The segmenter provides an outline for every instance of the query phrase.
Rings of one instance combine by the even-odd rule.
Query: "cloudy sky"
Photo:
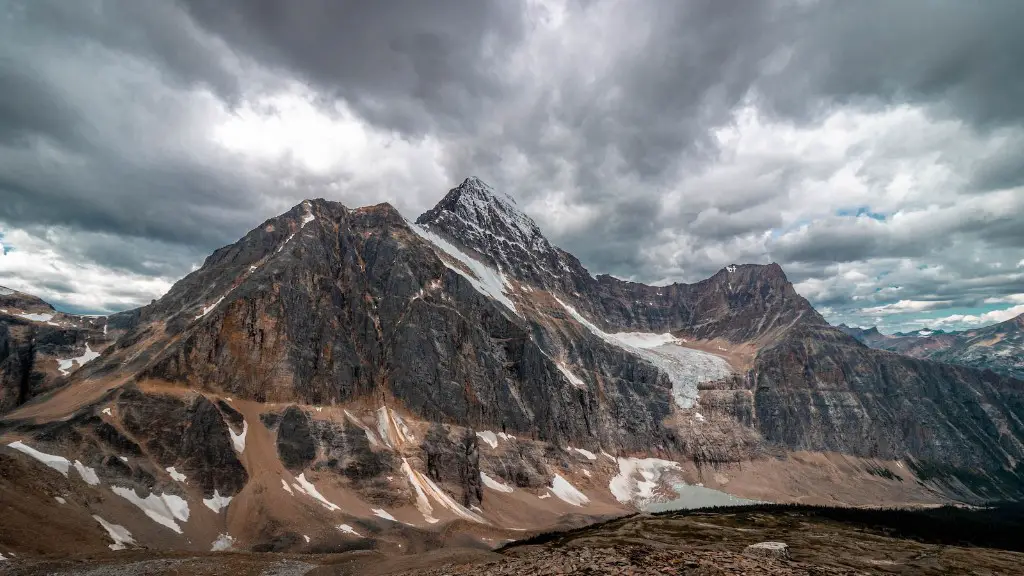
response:
[[[0,0],[0,284],[40,295],[64,310],[101,313],[133,307],[157,297],[213,250],[307,197],[323,197],[356,206],[388,201],[413,218],[469,174],[513,195],[553,242],[576,254],[591,271],[652,283],[699,280],[732,263],[778,261],[798,288],[832,321],[881,326],[884,331],[930,327],[960,328],[1007,319],[1024,311],[1024,38],[1024,1],[907,1],[555,0],[462,0],[349,2],[338,0]]]

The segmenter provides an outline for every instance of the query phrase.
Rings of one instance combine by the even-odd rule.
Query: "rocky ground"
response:
[[[191,555],[179,553],[154,556],[143,551],[97,555],[57,561],[7,562],[0,564],[0,574],[87,574],[91,575],[180,574],[210,575],[221,574],[340,576],[355,575],[454,575],[666,574],[696,576],[726,575],[941,574],[1006,575],[1024,573],[1024,543],[1018,537],[1024,525],[1022,507],[976,511],[949,508],[901,512],[849,509],[763,506],[750,508],[632,516],[569,532],[543,535],[495,551],[473,548],[445,548],[413,555],[396,555],[367,550],[330,555],[220,554]],[[763,542],[782,542],[786,546],[766,551],[749,548]]]

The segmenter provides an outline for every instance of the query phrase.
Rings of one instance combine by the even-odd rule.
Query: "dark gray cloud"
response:
[[[500,103],[502,94],[512,89],[494,70],[523,32],[522,9],[514,2],[465,0],[364,2],[347,0],[301,0],[290,2],[271,0],[182,0],[182,4],[201,26],[229,42],[234,49],[308,80],[326,93],[345,99],[372,123],[409,132],[422,133],[441,125],[454,129],[465,129],[490,105]]]
[[[49,245],[55,259],[93,264],[88,285],[112,295],[97,306],[115,308],[167,284],[215,248],[305,197],[325,196],[351,205],[390,201],[412,216],[431,205],[453,183],[472,173],[515,195],[556,242],[579,256],[589,269],[644,281],[697,280],[732,262],[779,262],[812,300],[845,314],[906,300],[943,300],[962,307],[1016,292],[1024,279],[1020,192],[1024,146],[1023,4],[1012,0],[984,2],[788,1],[738,3],[707,0],[680,2],[541,1],[343,2],[324,0],[100,0],[80,2],[0,1],[0,209],[0,231],[37,251]],[[39,274],[38,285],[75,306],[87,306],[69,275]],[[136,284],[116,294],[103,273],[129,276]],[[862,209],[885,216],[883,221],[843,216]]]

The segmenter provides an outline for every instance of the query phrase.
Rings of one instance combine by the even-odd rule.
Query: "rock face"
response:
[[[234,495],[244,487],[248,480],[248,473],[239,460],[233,446],[227,423],[215,404],[203,396],[197,394],[183,400],[170,396],[147,395],[131,387],[120,393],[117,405],[127,432],[144,444],[147,453],[163,468],[175,467],[200,486],[207,497],[217,494],[224,496]]]
[[[106,318],[85,317],[61,313],[39,298],[0,286],[0,414],[15,408],[38,396],[63,385],[66,377],[86,363],[94,359],[113,340],[114,334],[108,335],[105,329]]]
[[[887,350],[919,358],[983,369],[987,369],[1018,379],[1024,379],[1024,314],[1003,322],[982,328],[955,332],[920,330],[909,333],[882,334],[875,328],[863,329],[841,326],[837,327],[872,348]]]
[[[277,446],[278,454],[283,464],[291,470],[300,471],[316,459],[316,445],[312,434],[309,416],[296,406],[291,406],[285,410],[278,425],[277,434]]]

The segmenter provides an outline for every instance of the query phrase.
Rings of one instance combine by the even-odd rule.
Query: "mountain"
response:
[[[5,415],[0,423],[0,493],[12,503],[0,526],[46,526],[31,530],[0,530],[0,552],[45,553],[73,543],[81,549],[139,545],[162,548],[332,551],[368,547],[405,552],[447,545],[493,546],[500,541],[630,511],[693,489],[700,502],[737,502],[743,499],[881,505],[1013,499],[1022,495],[1024,381],[872,349],[831,326],[794,289],[779,265],[730,265],[701,283],[651,286],[590,274],[575,257],[552,245],[514,200],[469,177],[413,223],[388,204],[353,209],[325,200],[307,200],[215,252],[155,303],[105,318],[104,330],[117,336],[101,355]]]
[[[114,340],[114,334],[107,334],[105,318],[73,315],[58,312],[49,304],[37,297],[0,286],[0,414],[16,407],[39,395],[62,385],[68,376],[86,363],[95,358]]]
[[[865,330],[843,326],[838,328],[871,347],[900,353],[919,358],[989,370],[1018,379],[1024,379],[1024,314],[1006,321],[978,329],[948,332],[924,329],[908,333],[882,334],[875,328]]]

